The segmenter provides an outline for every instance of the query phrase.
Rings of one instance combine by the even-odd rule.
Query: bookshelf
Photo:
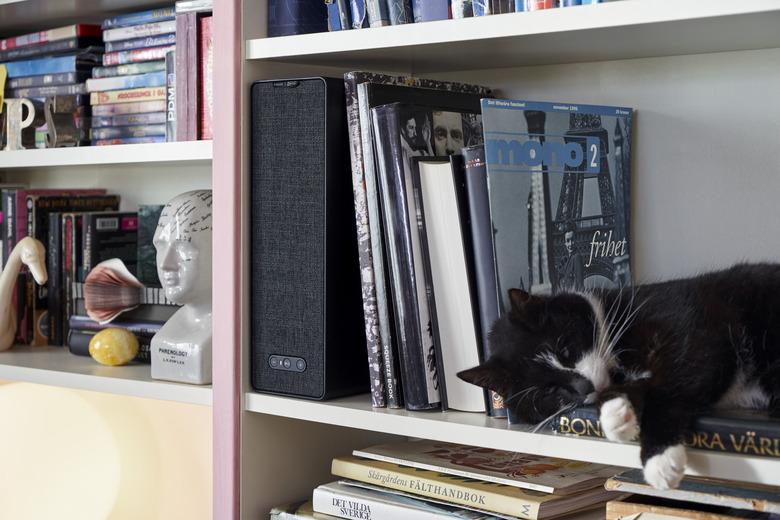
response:
[[[773,228],[779,217],[775,200],[780,190],[780,171],[774,159],[780,108],[773,100],[780,86],[780,73],[767,65],[780,60],[780,3],[770,0],[710,0],[626,0],[602,5],[372,29],[265,39],[265,0],[243,0],[231,7],[233,27],[243,35],[241,39],[225,38],[241,58],[241,70],[221,85],[242,100],[240,138],[215,152],[215,162],[223,151],[237,164],[233,179],[224,183],[223,198],[241,206],[230,222],[242,224],[241,234],[227,241],[240,256],[234,272],[224,277],[238,285],[215,289],[240,317],[229,330],[214,329],[223,341],[233,340],[238,350],[221,358],[220,379],[232,381],[238,392],[222,411],[241,426],[215,443],[215,456],[234,467],[219,474],[236,480],[236,485],[215,490],[215,517],[255,519],[275,503],[297,498],[328,478],[329,459],[357,447],[386,438],[427,438],[634,467],[639,467],[638,447],[596,440],[530,433],[481,415],[455,412],[414,413],[401,410],[372,410],[367,394],[323,403],[253,393],[249,382],[248,297],[248,228],[249,86],[254,80],[317,75],[338,76],[349,70],[366,70],[476,83],[494,88],[500,97],[627,106],[637,108],[633,156],[632,251],[634,275],[639,282],[681,276],[746,260],[776,260],[780,255],[780,243]],[[780,462],[776,459],[690,451],[689,473],[780,485]],[[288,466],[308,468],[306,472],[284,470]]]

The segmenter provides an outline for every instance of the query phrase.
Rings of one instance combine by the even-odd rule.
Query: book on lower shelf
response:
[[[747,511],[720,506],[703,505],[687,502],[681,502],[651,497],[645,497],[636,495],[626,499],[609,501],[606,506],[606,520],[742,520],[747,518],[757,520],[778,520],[778,515],[770,513]]]

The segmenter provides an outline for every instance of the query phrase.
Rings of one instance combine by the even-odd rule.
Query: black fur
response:
[[[495,355],[481,366],[460,373],[464,380],[495,390],[521,419],[534,424],[544,421],[563,408],[576,406],[588,400],[600,404],[619,395],[627,396],[639,417],[642,462],[672,446],[681,443],[695,416],[716,406],[740,375],[749,383],[757,383],[769,399],[768,409],[776,415],[780,410],[780,264],[742,265],[696,277],[620,290],[601,290],[592,293],[611,317],[626,324],[624,332],[614,344],[608,384],[596,394],[581,376],[570,370],[585,354],[594,349],[596,320],[592,307],[581,294],[563,293],[553,296],[530,296],[519,290],[511,290],[512,310],[494,324],[490,337],[491,347]],[[555,368],[536,358],[540,353],[552,350],[560,360],[565,370]]]

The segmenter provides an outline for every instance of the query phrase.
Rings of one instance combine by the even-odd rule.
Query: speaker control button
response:
[[[285,369],[289,369],[291,366],[291,360],[288,358],[284,358],[284,359],[282,362],[283,366]]]
[[[279,365],[279,361],[278,357],[274,356],[271,356],[269,360],[269,363],[272,368],[277,368]]]
[[[301,372],[305,370],[306,366],[306,364],[304,360],[302,359],[298,359],[296,362],[296,366],[297,370]]]

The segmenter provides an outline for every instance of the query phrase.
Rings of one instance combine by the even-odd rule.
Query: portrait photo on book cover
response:
[[[445,156],[459,153],[462,148],[480,143],[482,138],[481,116],[477,114],[432,110],[428,108],[409,106],[402,110],[400,120],[401,142],[407,157],[426,156]],[[407,166],[411,163],[406,161]]]
[[[631,132],[630,117],[578,112],[535,110],[504,110],[499,107],[489,111],[485,118],[489,189],[499,290],[502,297],[510,288],[520,288],[535,293],[551,293],[565,289],[578,291],[601,287],[608,288],[630,284],[629,254],[630,158],[628,152]]]

